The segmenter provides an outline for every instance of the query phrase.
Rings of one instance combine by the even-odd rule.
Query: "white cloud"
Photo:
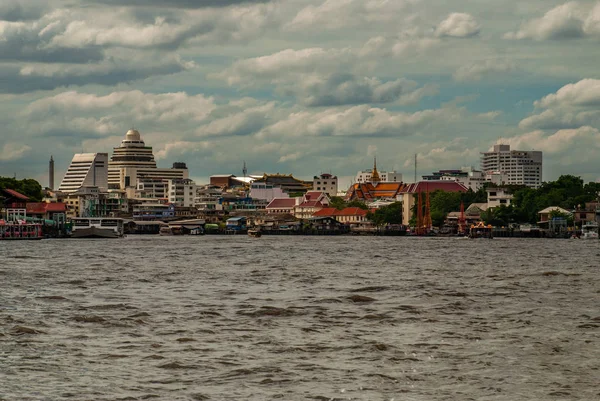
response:
[[[465,13],[451,13],[447,18],[438,25],[435,31],[436,35],[440,37],[448,36],[449,37],[464,38],[476,35],[480,32],[481,26],[472,15]]]
[[[476,146],[471,145],[468,139],[463,137],[458,137],[449,141],[439,141],[431,142],[426,145],[420,146],[423,150],[418,152],[417,155],[419,169],[434,169],[440,166],[447,166],[444,168],[459,168],[465,166],[469,163],[478,159],[480,154],[480,149]],[[414,158],[405,159],[403,166],[406,168],[414,167]]]
[[[395,137],[399,138],[412,135],[421,132],[434,123],[447,124],[460,118],[461,112],[456,109],[443,109],[425,110],[413,113],[397,112],[391,112],[385,109],[361,105],[344,109],[332,108],[317,112],[302,111],[292,113],[287,117],[262,130],[258,137],[262,138],[282,136],[287,137],[334,136],[348,136]]]
[[[559,89],[556,93],[547,95],[539,101],[535,102],[536,107],[541,107],[546,108],[560,105],[567,106],[600,106],[600,80],[596,79],[584,79],[572,84],[566,85]]]
[[[18,160],[24,157],[31,149],[31,147],[27,145],[20,145],[13,143],[5,143],[0,152],[0,161],[13,161]]]
[[[367,25],[372,28],[378,24],[387,23],[398,23],[410,4],[417,2],[413,0],[327,0],[319,5],[308,5],[299,11],[291,21],[285,25],[285,29],[291,31],[310,31],[316,29],[321,31],[326,30],[334,30],[352,27],[355,29]]]
[[[567,39],[580,38],[588,36],[596,36],[600,35],[600,3],[596,3],[595,6],[589,3],[583,3],[572,1],[558,6],[548,11],[540,18],[533,19],[523,24],[518,31],[505,34],[505,38],[510,39],[532,39],[536,40]]]
[[[478,81],[486,77],[491,77],[512,72],[516,70],[516,66],[513,61],[505,60],[497,60],[487,60],[466,65],[464,65],[457,69],[453,76],[456,81]]]
[[[538,130],[511,137],[499,139],[499,143],[509,144],[512,148],[519,149],[525,149],[540,150],[549,154],[567,154],[571,156],[571,160],[574,161],[584,153],[592,152],[596,153],[600,147],[600,131],[596,128],[586,126],[575,129],[562,129],[548,135],[542,130]]]
[[[177,140],[165,144],[157,150],[154,153],[156,160],[163,160],[172,157],[178,157],[184,155],[191,156],[189,155],[208,154],[214,148],[214,144],[207,141],[198,142],[190,141]]]
[[[568,128],[576,128],[588,125],[591,126],[600,126],[600,111],[598,108],[600,105],[600,80],[592,79],[584,79],[575,83],[565,85],[556,92],[550,94],[535,102],[536,113],[523,119],[518,126],[523,129],[543,129],[548,130]]]
[[[203,95],[190,96],[183,92],[155,94],[144,93],[138,90],[113,92],[103,96],[73,91],[65,92],[32,102],[25,110],[25,115],[29,118],[40,120],[45,120],[56,114],[64,114],[68,115],[86,113],[102,114],[110,111],[112,118],[123,121],[128,127],[131,122],[141,122],[148,121],[167,124],[183,120],[200,121],[205,119],[216,106],[212,98],[207,98]]]

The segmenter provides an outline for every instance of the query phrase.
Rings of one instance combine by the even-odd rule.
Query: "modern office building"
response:
[[[487,174],[498,172],[504,175],[506,179],[505,184],[525,185],[529,187],[536,188],[540,186],[542,182],[542,151],[529,151],[511,150],[509,145],[498,144],[493,146],[493,151],[489,152],[483,152],[481,156],[481,170]]]
[[[59,191],[66,193],[72,193],[76,192],[83,187],[97,187],[100,191],[105,192],[108,190],[108,153],[83,153],[81,154],[75,154],[59,187]]]
[[[186,179],[190,176],[185,163],[174,163],[172,168],[158,168],[155,161],[152,148],[145,145],[145,143],[141,138],[140,132],[134,129],[130,129],[126,134],[119,147],[113,148],[113,154],[108,165],[108,183],[111,188],[124,189],[137,186],[138,178],[144,178],[168,180],[177,179]]]

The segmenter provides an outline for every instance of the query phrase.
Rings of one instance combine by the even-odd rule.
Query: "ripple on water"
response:
[[[136,400],[144,399],[353,400],[516,400],[592,400],[600,397],[597,387],[600,319],[598,311],[597,244],[542,240],[457,241],[448,239],[345,237],[265,237],[253,242],[242,236],[206,236],[200,238],[186,237],[130,236],[120,241],[42,241],[37,244],[12,243],[0,248],[2,288],[0,311],[0,376],[20,377],[5,384],[0,396],[7,400],[60,399]]]

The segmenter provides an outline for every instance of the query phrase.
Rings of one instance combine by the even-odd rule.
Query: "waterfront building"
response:
[[[59,222],[64,223],[66,220],[66,215],[67,205],[62,202],[47,203],[49,202],[30,202],[26,204],[26,211],[28,215],[34,218],[43,220]]]
[[[292,174],[287,175],[278,173],[276,174],[265,174],[261,177],[254,180],[252,184],[265,184],[266,188],[272,187],[273,188],[277,187],[288,194],[303,194],[312,189],[313,184],[312,180],[308,182],[294,178]]]
[[[135,198],[168,199],[168,181],[161,179],[157,178],[143,177],[137,177],[136,183]]]
[[[81,154],[75,154],[59,187],[59,191],[66,193],[74,193],[78,191],[83,187],[96,187],[105,192],[108,190],[108,153],[83,153]]]
[[[486,174],[482,171],[476,170],[471,166],[467,167],[462,167],[461,169],[447,170],[440,170],[429,175],[422,176],[423,181],[454,181],[462,184],[469,189],[473,190],[475,192],[481,188],[486,181]]]
[[[583,205],[579,205],[575,208],[574,215],[574,220],[577,225],[592,222],[600,222],[600,203],[597,201],[593,201],[591,202],[587,202]]]
[[[305,194],[302,198],[295,198],[296,202],[293,211],[294,216],[299,219],[306,219],[312,217],[315,212],[329,205],[330,200],[326,192],[318,191],[310,191]]]
[[[250,189],[250,197],[253,199],[260,199],[269,202],[276,198],[289,198],[289,194],[280,187],[273,184],[262,181],[256,181],[251,184]]]
[[[67,207],[67,217],[71,218],[82,217],[116,217],[129,214],[129,205],[128,200],[124,191],[115,190],[103,191],[98,186],[85,186],[80,188],[75,192],[67,193],[63,200]]]
[[[193,207],[196,195],[196,191],[197,187],[195,182],[190,179],[172,179],[168,181],[168,197],[169,203],[171,203],[178,207]]]
[[[197,209],[201,211],[216,210],[222,210],[222,203],[220,200],[222,196],[222,189],[219,188],[212,185],[209,185],[203,188],[197,188],[196,195],[194,200],[194,204]]]
[[[265,208],[266,214],[288,214],[293,215],[294,211],[294,207],[296,206],[296,198],[273,198]]]
[[[160,203],[157,199],[135,199],[132,208],[132,215],[134,220],[142,220],[146,221],[159,220],[167,220],[175,218],[175,205],[171,204]]]
[[[491,152],[483,152],[481,155],[481,170],[487,174],[497,172],[504,174],[506,178],[505,184],[523,185],[534,188],[538,188],[542,182],[542,160],[543,156],[541,151],[531,151],[511,150],[509,145],[496,144]]]
[[[119,147],[113,148],[113,154],[108,165],[108,183],[111,188],[120,189],[124,189],[137,186],[137,178],[149,178],[165,180],[178,179],[186,179],[190,176],[185,163],[175,162],[172,168],[158,168],[154,157],[152,147],[148,147],[142,139],[138,130],[130,129],[126,134]]]
[[[487,204],[488,208],[494,208],[502,205],[506,206],[510,205],[513,198],[511,191],[507,188],[500,186],[491,186],[486,189],[487,195]]]
[[[538,224],[547,223],[552,219],[551,215],[554,211],[565,216],[573,216],[572,212],[557,206],[550,206],[538,212],[539,219],[538,220]],[[586,220],[587,214],[582,217]],[[581,219],[581,215],[578,217]]]
[[[324,173],[319,176],[314,176],[313,179],[312,191],[322,191],[327,193],[330,197],[337,196],[338,188],[338,180],[337,176],[333,176],[332,174]]]
[[[441,181],[422,181],[415,183],[409,184],[402,188],[399,192],[397,199],[402,201],[402,224],[408,226],[413,213],[413,208],[415,204],[415,196],[419,193],[425,194],[428,192],[433,192],[438,190],[448,192],[467,192],[468,189],[461,183],[453,181]]]

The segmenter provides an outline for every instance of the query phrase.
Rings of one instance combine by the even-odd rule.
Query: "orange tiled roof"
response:
[[[346,194],[345,199],[348,200],[352,200],[356,199],[364,201],[369,201],[381,198],[392,198],[397,196],[406,185],[400,182],[388,182],[376,183],[376,185],[370,182],[365,183],[356,183],[351,186]]]

